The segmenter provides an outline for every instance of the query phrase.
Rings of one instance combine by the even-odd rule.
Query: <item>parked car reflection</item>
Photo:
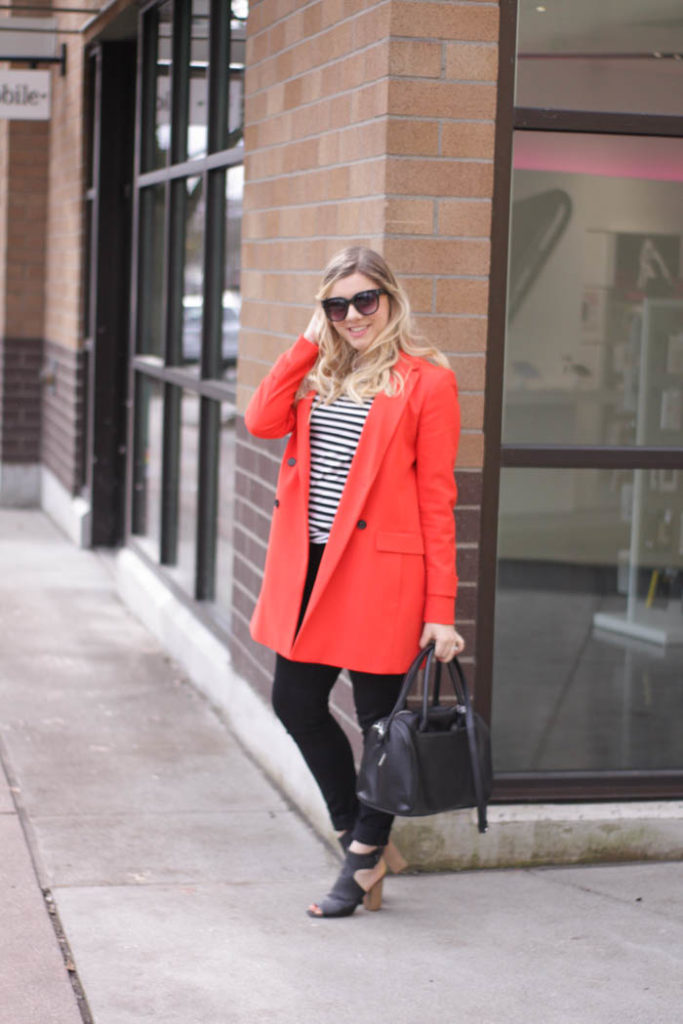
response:
[[[203,311],[203,300],[201,296],[185,296],[183,303],[182,359],[184,364],[198,363],[201,355]],[[239,299],[230,293],[225,293],[223,298],[221,355],[223,366],[231,366],[236,364],[238,353],[239,327]]]

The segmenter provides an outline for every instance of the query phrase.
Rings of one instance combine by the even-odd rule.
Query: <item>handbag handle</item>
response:
[[[487,827],[486,802],[484,796],[483,783],[479,758],[474,714],[468,688],[463,671],[458,659],[455,655],[450,662],[446,663],[455,694],[459,704],[464,708],[466,729],[472,769],[475,794],[477,801],[478,827],[480,833],[486,833]],[[423,682],[421,732],[427,727],[430,662],[425,667],[425,674]],[[432,706],[437,706],[440,694],[442,663],[437,660],[434,681]]]
[[[479,759],[474,714],[468,689],[462,668],[456,656],[448,663],[449,673],[457,696],[459,685],[465,710],[466,727],[472,768],[475,793],[477,800],[478,826],[479,832],[483,834],[487,831],[487,816],[480,762]]]
[[[381,723],[382,727],[380,731],[381,736],[386,735],[390,729],[391,725],[396,714],[405,708],[408,695],[413,686],[423,661],[425,661],[425,681],[427,681],[430,673],[434,650],[434,645],[430,644],[418,653],[406,673],[401,688],[393,708],[385,720]],[[380,727],[380,722],[376,722],[374,728]]]
[[[457,699],[464,706],[466,727],[475,794],[477,801],[478,827],[480,833],[486,833],[487,826],[486,804],[478,752],[474,715],[464,673],[456,656],[447,663],[450,677]],[[410,665],[393,709],[384,721],[375,723],[373,727],[379,731],[380,737],[386,736],[397,713],[405,708],[408,696],[423,662],[425,662],[423,683],[421,731],[425,729],[427,725],[429,681],[434,654],[434,643],[421,650]],[[434,683],[434,704],[438,699],[440,688],[441,664],[438,660]]]

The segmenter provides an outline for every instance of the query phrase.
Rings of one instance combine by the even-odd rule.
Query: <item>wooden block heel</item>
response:
[[[381,910],[383,890],[383,878],[379,879],[365,894],[363,901],[364,908],[369,911],[376,911]]]

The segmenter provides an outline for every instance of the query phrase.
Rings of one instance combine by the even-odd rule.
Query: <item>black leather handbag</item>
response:
[[[489,730],[481,717],[473,711],[465,677],[456,657],[446,665],[456,696],[456,704],[441,704],[440,699],[442,663],[434,659],[434,645],[428,645],[414,660],[407,673],[394,708],[389,715],[375,723],[368,732],[358,776],[357,792],[360,800],[377,809],[399,816],[419,816],[477,806],[479,832],[487,831],[486,805],[491,792],[492,774]],[[422,697],[420,710],[407,709],[407,699],[423,664]],[[430,680],[433,675],[433,697],[429,700]]]

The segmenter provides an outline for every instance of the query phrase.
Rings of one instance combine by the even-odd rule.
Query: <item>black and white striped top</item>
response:
[[[345,396],[341,396],[327,406],[316,398],[313,404],[310,423],[310,440],[311,454],[309,504],[309,537],[312,542],[320,544],[327,542],[331,528],[372,401],[368,399],[360,405]]]

